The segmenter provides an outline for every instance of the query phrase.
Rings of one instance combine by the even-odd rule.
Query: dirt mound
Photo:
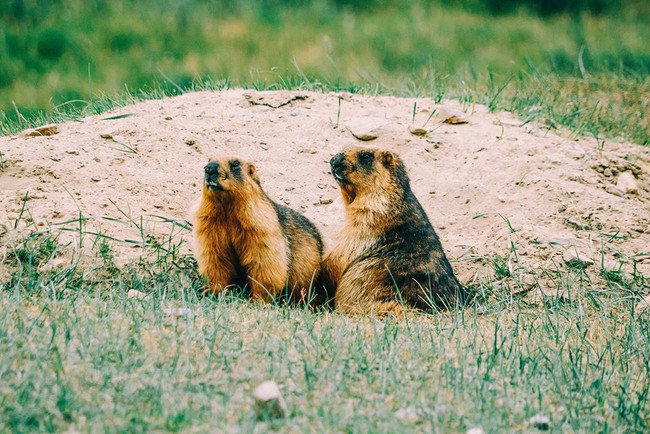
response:
[[[0,220],[7,228],[0,232],[0,245],[9,243],[15,222],[20,216],[19,229],[33,223],[44,230],[63,231],[61,237],[79,237],[80,220],[86,233],[96,233],[126,241],[118,244],[118,259],[127,260],[142,254],[141,246],[154,238],[184,240],[183,248],[191,251],[190,210],[200,194],[203,167],[209,156],[235,154],[255,162],[264,188],[271,197],[305,213],[321,230],[327,243],[343,220],[343,210],[336,184],[329,174],[328,159],[341,148],[377,136],[370,144],[391,148],[402,156],[409,170],[413,188],[429,216],[462,279],[493,270],[493,260],[497,254],[510,271],[525,281],[535,279],[542,268],[571,262],[575,266],[620,267],[650,275],[650,150],[637,145],[561,137],[538,126],[524,123],[508,113],[489,113],[485,107],[447,102],[438,107],[431,99],[302,92],[261,92],[232,90],[220,92],[199,92],[168,99],[144,102],[59,126],[58,133],[46,136],[34,135],[0,139],[3,158],[0,174]],[[441,122],[453,116],[456,123]]]

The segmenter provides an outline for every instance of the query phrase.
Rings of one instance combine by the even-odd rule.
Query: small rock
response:
[[[265,381],[256,387],[254,391],[255,407],[256,414],[258,419],[270,419],[283,418],[286,416],[287,412],[286,404],[280,392],[278,385],[273,381]]]
[[[77,150],[71,149],[70,150],[66,150],[65,152],[70,155],[79,155],[79,152]]]
[[[303,100],[308,100],[309,95],[297,92],[281,91],[251,91],[244,94],[243,96],[251,105],[262,105],[274,108],[278,108],[288,104],[294,101]]]
[[[476,427],[467,430],[466,434],[485,434],[485,431],[480,427]]]
[[[291,186],[290,187],[286,187],[285,190],[286,191],[288,192],[291,191],[295,190],[295,187]]]
[[[409,127],[409,132],[414,135],[419,136],[425,136],[428,132],[426,129],[422,128],[415,128]]]
[[[576,268],[585,269],[590,266],[594,264],[593,260],[592,260],[585,255],[581,253],[574,249],[568,249],[563,255],[563,260],[568,266]]]
[[[441,118],[443,123],[452,124],[463,124],[470,123],[466,116],[466,114],[461,111],[452,108],[444,105],[436,106],[439,113],[438,117]]]
[[[328,198],[321,198],[319,201],[319,202],[321,205],[325,205],[333,203],[333,200]]]
[[[635,309],[635,313],[640,314],[646,312],[650,312],[650,294],[648,294],[637,303]]]
[[[608,177],[612,177],[613,175],[612,169],[610,168],[605,168],[602,173],[603,173],[604,176]]]
[[[528,423],[533,427],[539,430],[544,431],[549,430],[550,428],[550,419],[546,416],[539,414],[537,414],[529,419]]]
[[[533,286],[537,284],[538,280],[537,276],[529,272],[527,273],[523,273],[519,275],[520,282],[525,285],[528,286]]]
[[[43,126],[28,130],[24,131],[21,135],[25,137],[32,137],[51,136],[59,133],[59,129],[58,125],[54,124],[49,124]]]
[[[364,141],[368,141],[376,139],[380,134],[390,123],[386,118],[358,118],[352,120],[347,124],[347,128],[355,138]]]
[[[155,202],[153,206],[158,209],[162,209],[164,207],[164,203],[160,202]]]
[[[191,146],[195,145],[196,143],[197,142],[193,139],[186,139],[184,142],[186,145]]]
[[[111,133],[100,133],[100,138],[107,139],[112,139],[113,137]]]
[[[174,119],[170,116],[166,116],[165,115],[164,120],[171,120]]]
[[[623,197],[625,193],[620,189],[616,186],[610,184],[605,187],[605,191],[610,194],[620,197]]]
[[[147,296],[146,295],[146,294],[140,291],[134,289],[130,289],[127,293],[127,298],[133,298],[142,299]]]
[[[402,408],[398,409],[395,413],[395,418],[401,421],[406,422],[413,423],[419,421],[418,409],[414,407],[408,407],[406,408]]]
[[[93,177],[92,176],[91,181],[96,182],[98,182],[102,179],[98,177]]]
[[[261,144],[260,147],[264,150],[268,150],[269,148],[270,147],[266,144]]]
[[[304,148],[302,149],[301,149],[300,153],[315,154],[317,153],[317,150],[314,148]]]
[[[636,180],[633,174],[629,171],[625,171],[619,175],[616,185],[618,189],[627,194],[639,194],[639,188]]]

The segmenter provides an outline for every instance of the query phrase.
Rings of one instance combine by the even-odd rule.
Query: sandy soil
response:
[[[525,123],[508,113],[489,113],[485,107],[446,102],[440,108],[431,99],[302,92],[261,92],[234,90],[219,92],[199,92],[161,100],[143,102],[79,121],[59,125],[56,135],[0,138],[3,162],[0,175],[0,245],[7,245],[17,236],[12,226],[22,211],[25,195],[29,198],[19,229],[33,221],[29,230],[63,230],[61,240],[75,239],[79,215],[85,216],[84,230],[124,240],[142,241],[142,232],[186,241],[182,248],[191,252],[191,233],[183,228],[191,218],[191,208],[200,195],[203,167],[211,155],[238,155],[255,162],[268,196],[303,212],[320,227],[327,245],[344,217],[337,186],[329,174],[329,160],[341,147],[362,142],[354,136],[378,136],[368,144],[389,148],[400,154],[408,167],[413,188],[439,234],[459,276],[464,282],[493,271],[489,258],[503,256],[517,278],[528,283],[544,276],[540,270],[563,266],[577,254],[581,262],[596,274],[601,265],[617,268],[621,262],[629,273],[633,267],[650,278],[650,150],[636,145],[558,135],[540,126]],[[137,243],[116,243],[118,259],[125,261],[143,254]],[[461,124],[442,123],[452,113],[469,122]],[[426,136],[413,134],[414,127],[426,129]],[[553,291],[551,282],[541,286]]]

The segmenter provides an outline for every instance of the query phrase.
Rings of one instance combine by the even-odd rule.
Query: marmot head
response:
[[[331,172],[341,189],[347,203],[353,202],[357,196],[368,194],[381,195],[402,195],[409,186],[408,176],[403,162],[397,155],[390,151],[374,147],[367,147],[353,146],[345,149],[330,159]]]
[[[216,194],[222,193],[233,192],[252,186],[260,186],[260,181],[255,166],[238,157],[212,158],[204,168],[204,188]]]

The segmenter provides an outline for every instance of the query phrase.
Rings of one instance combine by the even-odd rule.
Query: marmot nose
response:
[[[343,164],[345,157],[343,153],[338,153],[333,157],[331,158],[330,163],[331,167],[334,168],[341,167]]]
[[[206,175],[210,175],[217,174],[218,172],[219,165],[217,162],[211,161],[204,168]]]

